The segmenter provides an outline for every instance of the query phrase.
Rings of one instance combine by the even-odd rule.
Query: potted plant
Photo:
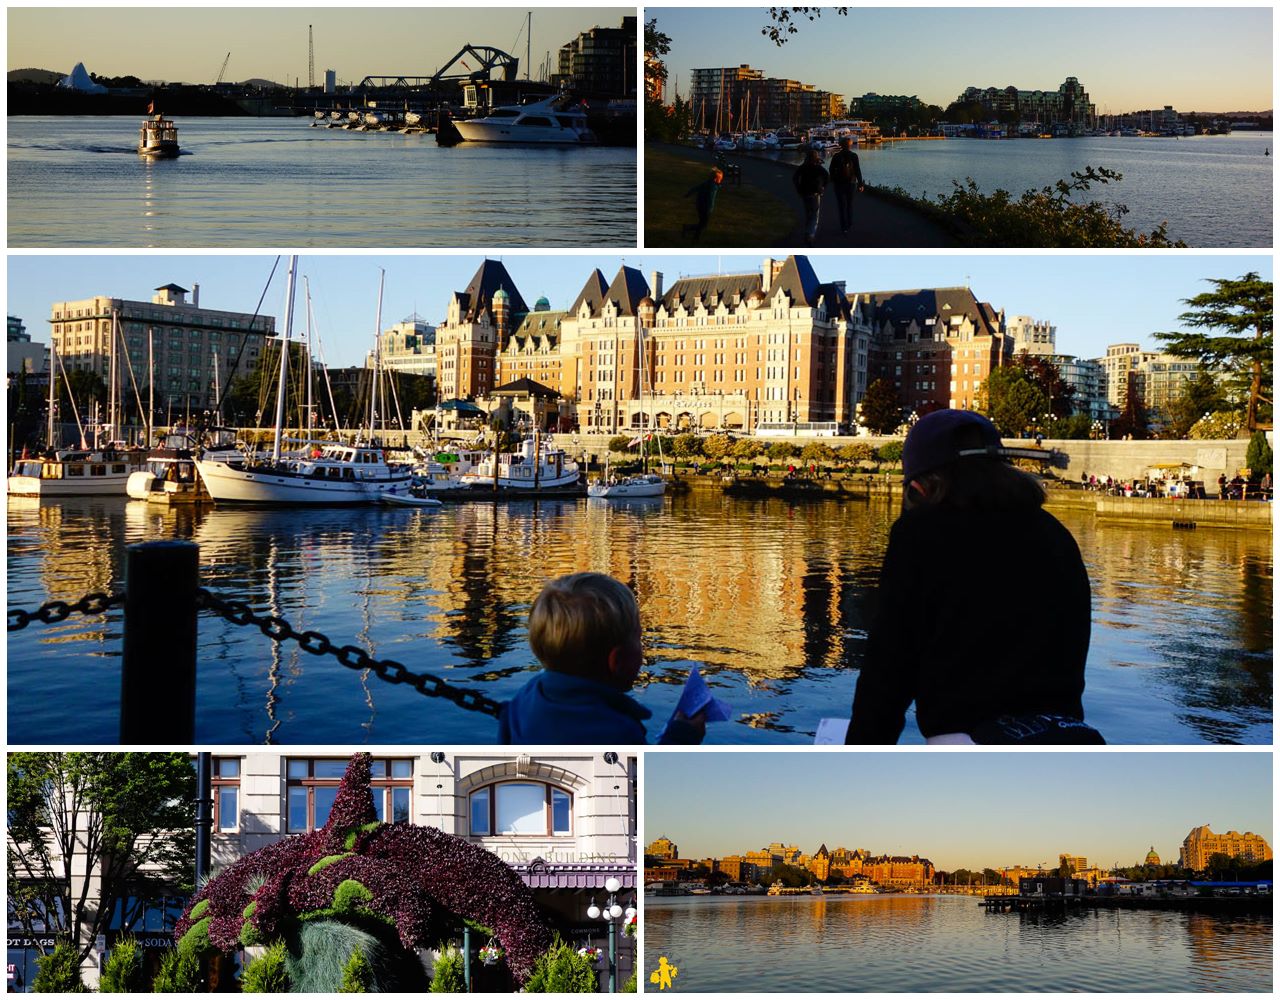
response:
[[[492,942],[480,948],[478,952],[478,956],[481,962],[486,966],[492,966],[501,960],[504,955],[503,949]]]
[[[578,954],[592,962],[598,962],[604,957],[604,951],[601,947],[585,946],[578,949]]]
[[[638,914],[633,912],[623,925],[623,934],[629,937],[633,937],[637,934],[638,928]]]

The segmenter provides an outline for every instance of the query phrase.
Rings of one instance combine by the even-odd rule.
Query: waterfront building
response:
[[[1061,854],[1059,857],[1060,864],[1066,864],[1069,870],[1073,875],[1077,873],[1082,872],[1089,868],[1088,861],[1086,857],[1073,856],[1068,854]]]
[[[13,316],[7,316],[7,364],[6,373],[12,375],[21,372],[31,374],[46,371],[48,366],[48,349],[44,344],[32,341],[21,318]]]
[[[1233,830],[1223,834],[1214,834],[1207,824],[1192,829],[1183,842],[1179,856],[1179,863],[1183,868],[1193,871],[1204,870],[1213,854],[1223,854],[1230,858],[1236,858],[1251,863],[1258,863],[1272,859],[1272,849],[1262,837],[1251,832],[1240,833]]]
[[[806,867],[819,881],[826,881],[831,871],[831,856],[824,842],[819,848],[812,858],[808,860]]]
[[[1158,422],[1167,415],[1172,404],[1180,398],[1188,382],[1206,370],[1222,383],[1228,374],[1222,369],[1208,369],[1197,360],[1160,352],[1143,350],[1137,343],[1108,345],[1106,356],[1097,360],[1103,371],[1105,399],[1116,411],[1124,412],[1131,391],[1138,393],[1146,410],[1153,420]]]
[[[738,131],[756,127],[756,121],[763,127],[807,126],[843,116],[846,104],[842,95],[820,90],[812,85],[789,79],[766,78],[761,70],[743,64],[736,67],[693,68],[689,99],[695,128],[723,131]]]
[[[759,869],[740,855],[731,855],[719,860],[719,870],[728,875],[731,881],[744,883],[755,881],[759,876]]]
[[[1089,101],[1089,96],[1076,77],[1068,77],[1056,90],[1022,90],[1012,86],[979,88],[970,86],[956,99],[960,103],[979,102],[989,114],[996,118],[1015,116],[1018,120],[1039,122],[1043,125],[1064,124],[1078,128],[1091,127],[1097,108]]]
[[[485,259],[464,291],[454,293],[449,302],[445,321],[436,328],[437,381],[440,399],[474,399],[489,392],[495,385],[495,358],[499,343],[504,342],[514,328],[516,316],[522,316],[529,311],[514,282],[501,261]]]
[[[436,377],[435,327],[415,313],[381,332],[379,339],[380,364],[384,370]],[[368,367],[373,367],[371,355],[366,362]]]
[[[1037,874],[1020,878],[1018,884],[1020,896],[1074,897],[1084,895],[1087,885],[1085,879],[1071,878],[1064,878],[1055,874],[1048,875]]]
[[[1006,319],[1007,331],[1013,342],[1012,350],[1015,355],[1025,353],[1035,356],[1055,356],[1056,327],[1045,321],[1036,320],[1029,316],[1013,316]]]
[[[1086,414],[1090,420],[1106,422],[1117,417],[1118,413],[1108,402],[1105,390],[1105,374],[1102,365],[1097,360],[1083,359],[1070,355],[1050,354],[1045,358],[1056,367],[1063,382],[1073,388],[1072,409],[1073,414]]]
[[[921,416],[938,408],[976,409],[980,390],[991,370],[1013,360],[1013,341],[1008,331],[1004,311],[978,300],[966,286],[941,288],[857,293],[851,304],[872,330],[868,380],[887,379],[894,383],[905,417],[912,413]]]
[[[662,835],[646,846],[644,854],[648,857],[664,861],[679,857],[678,846],[666,837]]]
[[[105,380],[109,377],[113,322],[117,323],[127,351],[127,358],[144,398],[147,392],[149,370],[154,372],[156,407],[198,411],[214,407],[215,357],[219,384],[224,391],[233,378],[256,371],[267,338],[274,334],[275,320],[272,316],[201,308],[199,284],[190,291],[173,283],[158,288],[149,303],[106,296],[53,303],[51,310],[51,336],[60,361],[67,371],[92,371]]]
[[[597,26],[583,32],[560,48],[558,55],[558,72],[552,76],[551,82],[580,94],[636,99],[637,39],[637,20],[635,16],[623,16],[620,28],[602,28]]]
[[[848,104],[848,113],[850,117],[859,117],[874,119],[914,113],[923,109],[924,104],[917,96],[880,95],[873,92],[869,92],[859,97],[850,97]]]

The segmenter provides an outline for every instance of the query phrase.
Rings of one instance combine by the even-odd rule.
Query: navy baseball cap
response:
[[[942,409],[927,414],[913,426],[906,437],[902,457],[904,486],[919,476],[937,469],[961,457],[980,456],[1006,458],[999,432],[987,418],[973,411],[953,409]]]

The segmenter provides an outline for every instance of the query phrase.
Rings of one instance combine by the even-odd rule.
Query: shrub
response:
[[[1250,478],[1255,481],[1259,480],[1264,473],[1272,472],[1273,452],[1262,431],[1256,431],[1252,436],[1246,454],[1246,464],[1250,470]]]
[[[722,433],[709,436],[702,443],[703,454],[709,459],[716,461],[720,461],[730,455],[734,444],[733,438],[729,434]]]
[[[525,991],[529,993],[557,993],[596,992],[598,988],[598,979],[593,963],[557,937],[551,948],[536,961],[532,977],[526,982]]]
[[[873,460],[875,452],[871,445],[865,442],[855,442],[841,447],[837,453],[841,461],[853,464]]]
[[[620,991],[626,993],[634,993],[638,992],[637,985],[637,972],[633,970],[630,976],[623,984]]]
[[[57,944],[52,952],[37,958],[38,971],[32,986],[33,992],[52,993],[82,993],[87,991],[80,977],[79,958],[77,949],[68,942],[62,942]]]
[[[798,446],[792,442],[778,441],[769,445],[767,453],[770,459],[783,461],[796,458],[800,455],[800,450]]]
[[[143,955],[136,938],[131,935],[125,935],[116,940],[103,966],[98,992],[109,993],[131,993],[142,992],[143,980]]]
[[[202,979],[200,958],[193,949],[180,947],[168,951],[164,956],[152,984],[152,993],[191,993],[199,991]]]
[[[876,454],[879,461],[889,464],[895,464],[901,461],[903,450],[903,443],[899,441],[890,441],[881,446],[877,450]]]
[[[611,452],[625,453],[629,450],[631,438],[625,435],[619,435],[610,439],[608,443],[608,450]]]
[[[812,442],[805,445],[801,452],[800,457],[805,463],[821,464],[836,459],[835,451],[829,446],[823,443]]]
[[[246,966],[241,977],[241,991],[247,993],[281,993],[289,991],[290,984],[286,969],[287,950],[284,941],[278,941],[267,948],[265,952]]]
[[[358,948],[353,952],[343,969],[341,984],[338,989],[338,993],[369,993],[374,980],[372,967],[366,958],[362,949]]]
[[[450,945],[445,947],[436,958],[431,983],[431,992],[444,993],[461,993],[465,988],[465,958],[459,948]]]
[[[703,447],[701,439],[696,434],[686,433],[676,437],[672,444],[672,453],[678,457],[697,457],[703,453]]]

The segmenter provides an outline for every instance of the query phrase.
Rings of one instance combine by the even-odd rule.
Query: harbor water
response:
[[[1122,225],[1146,233],[1166,221],[1169,237],[1195,247],[1272,247],[1273,134],[1241,132],[1225,136],[1164,137],[1097,137],[1047,140],[1025,139],[994,141],[965,139],[897,142],[857,150],[866,183],[887,188],[899,187],[912,196],[933,200],[954,190],[952,180],[962,183],[971,177],[985,195],[1002,188],[1015,196],[1051,185],[1091,166],[1121,172],[1123,180],[1094,187],[1074,199],[1128,207]],[[800,162],[797,154],[772,154]]]
[[[75,601],[88,592],[123,590],[125,546],[144,540],[182,538],[199,543],[203,586],[304,627],[504,701],[537,669],[525,636],[528,608],[546,578],[587,569],[610,573],[635,587],[641,606],[648,663],[633,694],[653,712],[651,739],[671,714],[690,668],[698,664],[735,719],[708,727],[707,743],[810,743],[820,718],[847,716],[866,637],[866,608],[896,511],[889,503],[733,499],[709,489],[645,501],[556,500],[449,504],[437,509],[170,509],[122,498],[8,499],[8,606],[30,610],[51,599]],[[1272,561],[1270,533],[1099,522],[1089,512],[1057,511],[1079,542],[1093,584],[1093,628],[1085,700],[1088,718],[1111,742],[1137,744],[1270,743],[1272,738]],[[497,738],[495,720],[285,645],[277,647],[259,632],[203,613],[200,619],[197,740],[203,743],[279,741],[297,743],[418,742],[487,743]],[[113,742],[120,685],[121,611],[10,632],[8,710],[10,742]],[[990,595],[992,616],[1039,616],[1046,645],[1055,641],[1055,608],[1038,605],[1034,589],[1012,580],[1007,593]],[[922,742],[910,718],[903,741]]]
[[[672,984],[676,992],[1193,992],[1268,992],[1272,982],[1272,922],[1269,915],[1228,916],[1155,910],[1084,910],[1067,913],[985,914],[975,899],[967,896],[831,896],[646,898],[644,909],[644,945],[650,968],[664,955],[679,971]]]
[[[15,117],[8,119],[8,242],[11,247],[334,247],[623,246],[636,243],[636,152],[632,147],[499,147],[470,144],[445,149],[429,134],[369,133],[311,127],[311,118],[191,118],[178,121],[181,157],[154,162],[135,153],[140,117]]]

